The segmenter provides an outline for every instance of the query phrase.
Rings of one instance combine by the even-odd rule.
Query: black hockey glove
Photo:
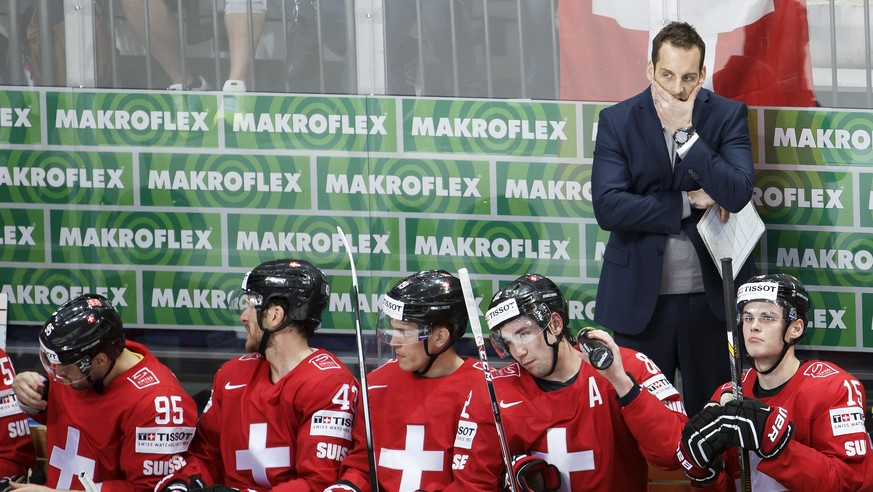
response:
[[[556,466],[547,462],[541,458],[529,455],[517,455],[513,457],[512,466],[512,472],[519,487],[519,492],[554,492],[561,488],[561,476],[559,471]],[[509,477],[506,477],[506,484],[508,488]]]
[[[724,405],[724,422],[731,422],[733,426],[725,428],[731,436],[731,440],[734,444],[753,450],[761,457],[767,459],[776,457],[784,450],[794,433],[794,424],[790,422],[787,410],[781,407],[771,407],[756,399],[745,399],[740,402],[730,401]]]
[[[700,467],[690,460],[688,453],[684,448],[684,444],[681,440],[676,451],[678,461],[679,461],[685,474],[692,482],[697,487],[704,487],[715,481],[719,474],[724,468],[724,463],[721,457],[716,458],[711,464],[706,467]]]
[[[722,428],[722,418],[724,414],[724,408],[717,404],[711,403],[698,413],[690,418],[683,430],[679,449],[684,455],[680,460],[680,462],[689,458],[698,469],[708,469],[722,454],[733,446],[729,436]],[[684,467],[687,473],[689,467]]]
[[[341,480],[327,487],[323,492],[361,492],[359,488],[352,483],[346,480]]]

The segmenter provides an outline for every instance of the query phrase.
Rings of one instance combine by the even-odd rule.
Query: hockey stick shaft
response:
[[[509,479],[510,491],[515,492],[519,490],[512,469],[512,457],[510,453],[503,426],[498,402],[493,383],[493,377],[489,366],[476,302],[467,268],[460,268],[459,275],[469,320],[478,350],[479,356],[484,374],[499,441],[501,446],[502,455]]]
[[[736,303],[732,262],[732,258],[721,258],[721,264],[723,287],[723,295],[725,307],[725,320],[727,329],[728,347],[730,359],[731,379],[733,386],[733,396],[737,401],[741,401],[743,397],[741,388],[743,371],[739,340],[740,336],[736,313]],[[741,483],[743,492],[751,492],[751,474],[748,450],[738,447]]]
[[[353,290],[353,297],[352,301],[355,325],[362,399],[367,449],[371,490],[375,492],[379,491],[372,427],[370,415],[367,380],[367,370],[364,356],[363,337],[360,312],[358,279],[354,260],[352,255],[352,251],[345,234],[341,227],[337,225],[337,230],[348,256],[350,262]]]

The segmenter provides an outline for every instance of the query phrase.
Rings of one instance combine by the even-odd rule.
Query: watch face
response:
[[[679,144],[683,144],[687,142],[689,138],[688,134],[684,129],[680,129],[675,133],[674,137],[675,141]]]

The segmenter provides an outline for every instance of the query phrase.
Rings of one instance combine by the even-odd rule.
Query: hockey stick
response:
[[[363,347],[363,337],[360,312],[358,278],[351,248],[341,227],[337,225],[337,230],[349,258],[351,270],[353,289],[353,310],[355,322],[358,357],[365,429],[370,475],[370,484],[373,492],[379,491],[371,420],[370,417],[366,369]]]
[[[514,492],[518,490],[512,467],[512,459],[504,431],[498,403],[493,384],[493,377],[490,371],[476,303],[469,275],[466,268],[462,268],[458,271],[470,324],[473,332],[486,382],[497,432],[505,465],[509,479],[510,490]]]
[[[96,485],[93,481],[88,473],[84,471],[79,473],[78,477],[86,492],[100,492]]]
[[[742,366],[742,356],[740,352],[740,343],[738,325],[736,313],[736,305],[732,259],[728,257],[721,260],[723,287],[723,295],[725,306],[725,320],[727,329],[728,347],[730,359],[731,375],[731,380],[733,384],[733,396],[738,402],[743,400],[741,388],[743,371]],[[738,450],[739,456],[741,484],[743,492],[751,492],[751,474],[748,450],[741,447]]]

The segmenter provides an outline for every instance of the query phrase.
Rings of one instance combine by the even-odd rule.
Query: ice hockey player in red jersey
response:
[[[571,338],[566,302],[559,288],[547,277],[529,273],[507,284],[492,297],[486,316],[494,349],[502,357],[510,356],[515,360],[494,375],[495,390],[510,451],[515,456],[514,473],[523,490],[534,490],[524,485],[542,479],[548,490],[576,491],[645,491],[647,486],[647,460],[660,469],[677,469],[679,464],[674,454],[686,419],[678,393],[652,361],[642,353],[619,347],[605,331],[593,330],[588,337],[604,342],[614,355],[614,361],[606,370],[596,370]],[[554,478],[555,470],[560,475],[559,481]]]
[[[83,472],[104,492],[152,490],[161,477],[183,463],[182,454],[186,451],[195,431],[197,412],[193,399],[185,392],[172,372],[162,364],[143,346],[125,339],[120,315],[105,297],[86,293],[62,305],[51,315],[39,334],[41,362],[48,375],[47,379],[34,372],[22,372],[15,377],[13,388],[22,408],[46,426],[48,455],[47,485],[50,489],[84,489],[79,477]],[[13,484],[14,488],[26,491],[47,489],[43,487]]]
[[[337,480],[339,465],[351,449],[353,424],[359,393],[358,383],[343,363],[332,354],[322,349],[310,347],[308,341],[321,322],[322,313],[329,301],[330,289],[323,272],[307,261],[287,259],[262,263],[243,278],[240,319],[247,331],[245,346],[249,354],[227,361],[215,375],[211,398],[197,424],[197,434],[185,459],[186,466],[163,480],[156,490],[194,490],[202,485],[275,492],[320,490]]]
[[[738,323],[742,329],[745,351],[754,366],[743,374],[741,403],[733,399],[731,382],[717,390],[711,403],[690,419],[683,433],[682,446],[678,453],[688,476],[699,486],[715,490],[735,490],[739,469],[737,447],[742,442],[750,457],[752,489],[756,491],[848,491],[873,490],[873,465],[869,438],[865,430],[865,391],[860,381],[832,363],[818,360],[799,360],[795,353],[795,344],[802,339],[807,327],[810,302],[806,289],[796,278],[784,273],[754,276],[737,290]]]
[[[12,362],[5,350],[0,349],[0,429],[4,430],[4,436],[0,443],[0,477],[14,479],[26,476],[28,469],[36,464],[36,457],[27,416],[22,411],[12,388],[15,372]]]
[[[368,374],[369,399],[378,482],[382,491],[494,491],[496,480],[486,469],[481,457],[489,453],[500,456],[496,442],[484,438],[467,410],[475,393],[485,391],[485,379],[478,361],[460,357],[455,350],[455,342],[465,334],[468,322],[460,280],[446,271],[431,270],[413,274],[401,280],[384,297],[377,325],[378,338],[394,350],[395,358]],[[354,450],[342,465],[342,482],[328,489],[332,492],[353,490],[370,492],[368,460],[363,418],[356,421]]]

